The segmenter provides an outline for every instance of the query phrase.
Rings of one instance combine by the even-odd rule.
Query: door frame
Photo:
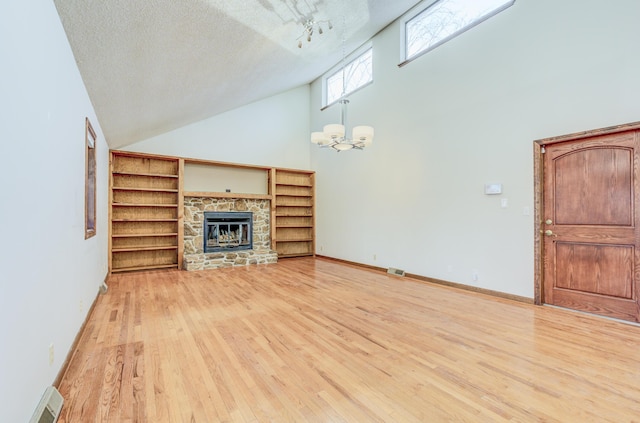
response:
[[[631,131],[640,129],[640,121],[636,122],[568,134],[536,140],[533,143],[534,181],[534,304],[539,305],[544,304],[544,279],[543,244],[542,240],[543,224],[544,198],[543,194],[544,180],[543,161],[544,147],[551,144],[573,141],[596,136],[613,134],[621,132]]]

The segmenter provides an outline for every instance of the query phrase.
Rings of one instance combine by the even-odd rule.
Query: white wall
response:
[[[371,149],[341,153],[312,149],[312,168],[317,171],[317,253],[382,267],[398,267],[408,272],[528,297],[533,297],[533,140],[640,120],[637,94],[640,90],[640,57],[638,53],[640,2],[635,0],[595,1],[517,0],[513,7],[402,68],[398,68],[400,38],[398,21],[373,38],[374,60],[374,83],[351,96],[349,123],[374,125],[377,134]],[[321,81],[311,84],[311,130],[320,130],[323,124],[339,120],[336,106],[320,112]],[[483,185],[489,182],[503,183],[504,189],[502,196],[484,196]],[[508,199],[508,208],[501,208],[501,199]]]
[[[309,86],[304,86],[250,104],[213,117],[121,148],[124,150],[247,164],[304,169],[310,169],[309,149]]]
[[[0,7],[0,155],[2,162],[0,169],[0,408],[3,422],[27,422],[45,389],[56,377],[106,274],[107,268],[107,192],[108,150],[52,0],[2,1]],[[85,117],[89,117],[98,136],[97,151],[97,236],[84,241],[84,178],[85,172],[84,139]],[[52,342],[55,350],[54,364],[49,366],[48,349]]]

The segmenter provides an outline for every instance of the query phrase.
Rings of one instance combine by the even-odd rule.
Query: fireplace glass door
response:
[[[252,248],[252,213],[238,212],[205,212],[204,221],[204,253],[213,252],[250,249]]]

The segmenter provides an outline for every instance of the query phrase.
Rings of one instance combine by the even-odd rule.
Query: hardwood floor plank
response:
[[[110,290],[98,300],[59,388],[66,401],[59,422],[209,423],[214,422],[495,422],[638,422],[640,413],[640,327],[556,308],[541,307],[386,274],[333,261],[309,258],[283,260],[273,265],[191,272],[173,270],[118,274],[109,280]]]

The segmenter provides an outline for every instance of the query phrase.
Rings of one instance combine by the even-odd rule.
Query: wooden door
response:
[[[542,226],[544,279],[543,284],[543,301],[546,303],[632,321],[640,321],[638,302],[638,273],[640,234],[638,227],[638,183],[640,151],[640,131],[629,131],[620,133],[590,137],[573,141],[547,145],[543,157],[544,174]]]

